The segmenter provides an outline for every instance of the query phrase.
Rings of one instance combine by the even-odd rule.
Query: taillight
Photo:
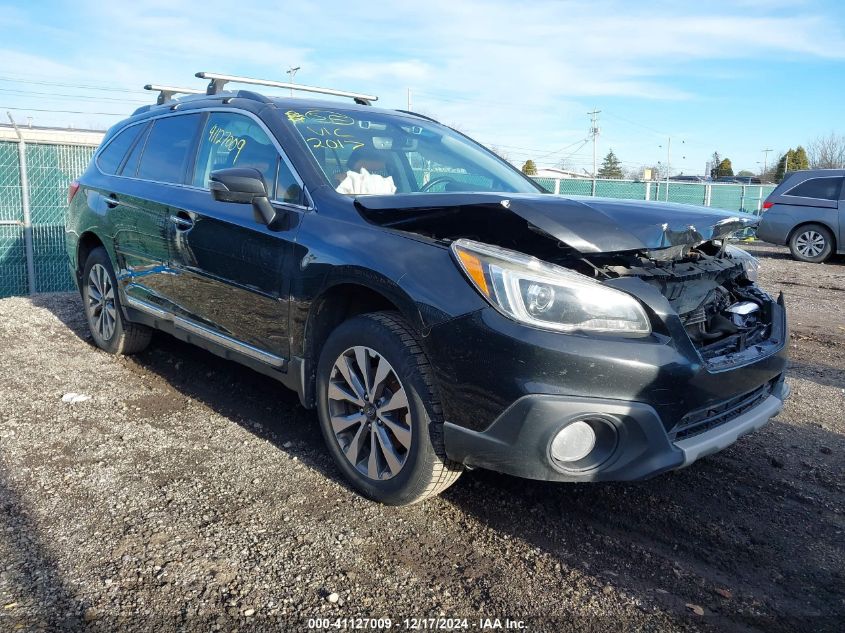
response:
[[[68,201],[68,205],[71,203],[74,197],[80,188],[80,184],[76,181],[72,181],[69,186],[67,199]]]
[[[770,201],[764,201],[762,206],[763,210],[766,210],[772,207],[774,203]]]

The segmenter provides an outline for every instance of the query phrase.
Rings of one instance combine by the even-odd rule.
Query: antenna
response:
[[[377,96],[351,92],[284,82],[205,72],[198,72],[195,76],[202,79],[206,79],[210,81],[206,91],[207,95],[215,95],[222,91],[225,85],[229,82],[268,86],[272,87],[337,96],[350,98],[360,105],[369,105],[374,101],[378,100]]]
[[[205,94],[205,91],[191,88],[186,88],[163,86],[151,84],[144,85],[144,90],[155,91],[159,91],[156,103],[160,105],[172,100],[175,94]]]

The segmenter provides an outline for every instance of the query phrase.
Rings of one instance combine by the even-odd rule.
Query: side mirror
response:
[[[258,213],[265,224],[272,230],[280,230],[285,215],[276,211],[270,203],[264,180],[259,170],[254,168],[227,168],[214,171],[210,174],[209,188],[214,199],[223,202],[245,204],[251,204]]]

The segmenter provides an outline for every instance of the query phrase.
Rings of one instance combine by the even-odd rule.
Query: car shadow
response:
[[[725,616],[739,626],[744,611],[777,615],[778,623],[751,617],[746,624],[765,630],[825,630],[826,622],[816,616],[801,624],[789,618],[805,615],[845,617],[845,576],[838,566],[843,559],[841,506],[845,500],[841,459],[845,446],[845,438],[822,429],[799,428],[775,419],[764,429],[720,453],[681,470],[643,482],[590,484],[560,484],[523,480],[490,472],[474,471],[443,496],[499,533],[522,539],[605,583],[651,602],[671,613],[684,613],[686,603],[700,604],[710,614]],[[729,591],[732,597],[726,600],[716,589]],[[801,455],[796,449],[812,447]]]
[[[315,413],[301,406],[297,395],[275,380],[162,332],[155,332],[150,347],[143,352],[125,357],[129,365],[158,376],[182,396],[200,402],[222,416],[269,441],[287,453],[295,454],[301,462],[346,486],[325,452]],[[83,313],[79,295],[75,293],[33,295],[30,299],[33,305],[49,310],[67,327],[70,333],[96,349]]]
[[[834,630],[845,614],[845,556],[841,508],[845,507],[845,437],[809,423],[778,419],[724,451],[682,470],[639,483],[559,484],[524,480],[485,471],[470,471],[442,496],[445,501],[500,534],[523,541],[603,584],[611,585],[644,602],[675,614],[688,614],[687,603],[701,605],[706,612],[726,619],[712,624],[721,630]],[[276,381],[158,332],[150,349],[127,360],[143,371],[157,375],[183,396],[197,401],[288,453],[295,454],[303,464],[348,488],[325,451],[315,412],[301,408],[297,396]],[[33,298],[33,303],[52,310],[76,336],[90,341],[77,302],[55,297]],[[727,599],[715,590],[728,591]]]
[[[29,296],[29,300],[33,306],[48,310],[66,326],[70,332],[93,346],[93,340],[88,329],[83,310],[81,296],[76,292],[60,292],[56,293],[42,293]]]
[[[838,388],[845,390],[845,368],[819,363],[806,363],[794,360],[790,360],[789,374],[810,381],[822,386]]]
[[[202,403],[220,415],[267,439],[283,450],[291,453],[289,443],[297,443],[308,449],[304,455],[297,451],[300,461],[333,477],[328,459],[311,459],[312,452],[323,447],[315,412],[302,407],[296,394],[273,379],[163,333],[156,332],[153,342],[148,350],[126,358],[129,362],[148,372],[156,374],[182,395]]]
[[[526,542],[586,574],[648,600],[671,613],[685,614],[687,603],[700,603],[709,612],[730,618],[721,628],[737,627],[740,611],[756,608],[784,619],[791,614],[845,614],[845,575],[829,561],[843,560],[841,514],[820,506],[818,500],[834,498],[839,508],[845,506],[844,473],[833,457],[817,452],[823,446],[834,455],[845,455],[845,438],[819,428],[809,428],[775,420],[764,430],[686,469],[644,482],[570,485],[522,480],[490,472],[472,471],[444,494],[444,499],[495,531]],[[163,334],[148,351],[132,358],[143,370],[157,374],[185,396],[195,399],[287,452],[296,454],[300,462],[349,489],[326,453],[314,411],[302,408],[296,395],[272,380]],[[748,624],[773,631],[801,629],[798,622],[783,619],[778,623],[752,620]],[[714,591],[726,587],[737,596],[729,602]],[[813,455],[800,456],[795,447],[812,447]],[[822,630],[824,623],[814,619],[812,630]]]
[[[83,628],[85,604],[77,599],[64,578],[57,561],[49,552],[39,533],[39,528],[22,496],[9,479],[5,466],[0,461],[0,532],[3,536],[2,550],[5,554],[0,564],[4,579],[3,584],[11,593],[3,598],[3,605],[0,611],[0,630],[6,631],[21,630],[79,630]]]

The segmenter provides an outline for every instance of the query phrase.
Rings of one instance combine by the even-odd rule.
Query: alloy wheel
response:
[[[373,349],[363,346],[355,346],[342,353],[333,365],[328,388],[328,401],[331,426],[339,446],[350,464],[361,474],[373,480],[388,480],[398,475],[407,461],[412,441],[412,431],[407,393],[394,369],[386,359]]]
[[[114,288],[107,270],[100,264],[95,264],[91,269],[88,277],[87,294],[88,308],[92,326],[104,341],[109,341],[114,334],[116,321],[116,312]]]
[[[817,257],[824,249],[826,245],[824,237],[820,233],[810,230],[799,235],[796,239],[795,245],[796,249],[802,256],[810,258]]]

